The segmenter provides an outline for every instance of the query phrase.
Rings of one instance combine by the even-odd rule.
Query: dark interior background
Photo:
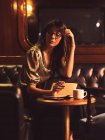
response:
[[[96,63],[96,61],[99,63],[105,62],[105,39],[104,35],[105,21],[104,12],[105,14],[105,1],[103,0],[86,0],[88,1],[80,0],[65,0],[59,1],[55,0],[51,1],[47,0],[31,0],[33,3],[35,9],[34,13],[36,14],[32,16],[27,18],[25,14],[26,13],[26,9],[21,9],[22,5],[26,4],[26,0],[12,0],[14,1],[6,0],[1,0],[0,3],[0,17],[1,21],[0,26],[0,64],[22,64],[24,61],[24,56],[26,52],[26,50],[30,48],[38,39],[38,36],[40,32],[40,28],[43,28],[43,24],[45,24],[45,22],[51,18],[54,13],[60,14],[61,12],[59,11],[63,10],[63,14],[59,16],[66,20],[64,21],[68,23],[68,27],[70,23],[72,29],[76,35],[76,40],[77,46],[75,56],[75,62],[80,63],[80,62],[85,63]],[[99,30],[99,27],[97,32],[93,27],[93,24],[99,17],[101,21],[101,25]],[[79,29],[84,26],[85,33],[78,37],[78,31]],[[83,17],[85,14],[86,16],[89,11],[90,16],[91,17],[87,19]],[[82,19],[78,16],[82,14]],[[73,29],[78,26],[78,30]],[[78,13],[78,8],[80,11],[80,13]],[[74,20],[76,24],[72,27],[74,24]],[[89,24],[90,21],[90,26]]]

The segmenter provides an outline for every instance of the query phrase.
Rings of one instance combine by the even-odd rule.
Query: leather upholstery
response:
[[[105,64],[77,64],[74,66],[73,77],[72,75],[73,81],[76,81],[81,84],[85,86],[91,87],[95,87],[99,88],[100,87],[105,88]]]
[[[9,140],[23,140],[23,139],[25,140],[25,131],[26,127],[25,127],[26,125],[24,117],[24,112],[23,101],[21,92],[20,88],[18,88],[15,86],[8,86],[8,85],[4,87],[1,84],[0,87],[0,139],[4,140],[8,139]]]
[[[74,67],[73,75],[71,79],[73,79],[70,81],[76,82],[86,87],[90,87],[103,88],[105,89],[105,64],[76,64]],[[104,97],[98,96],[96,96],[96,102],[95,104],[96,108],[96,112],[97,114],[105,112],[105,95],[102,96]]]
[[[71,82],[76,82],[84,86],[89,87],[105,88],[105,64],[101,64],[101,63],[99,64],[75,64],[74,67],[73,74],[71,78],[68,80]],[[21,71],[22,65],[1,65],[0,68],[0,83],[10,83],[17,84],[18,82]],[[97,99],[96,106],[97,108],[101,108],[99,110],[103,109],[102,110],[102,112],[104,112],[105,112],[105,111],[104,111],[103,110],[105,110],[105,99],[104,97],[102,98],[98,97]]]
[[[1,65],[0,68],[0,83],[10,83],[17,84],[18,80],[19,80],[19,76],[21,71],[22,66],[20,65]]]
[[[105,88],[105,64],[75,64],[74,67],[73,75],[72,76],[70,80],[72,81],[70,82],[77,82],[85,86],[92,87],[100,87]],[[1,65],[0,68],[0,83],[12,83],[16,84],[19,78],[19,75],[21,71],[22,66],[20,65]]]
[[[100,140],[98,139],[103,140],[105,139],[105,113],[100,114],[92,117],[94,118],[92,119],[93,121],[89,123],[87,123],[87,118],[84,118],[80,120],[79,129],[79,140]]]

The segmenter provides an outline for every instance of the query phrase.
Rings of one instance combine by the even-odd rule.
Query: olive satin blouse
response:
[[[52,71],[46,67],[45,59],[43,54],[42,50],[41,50],[39,45],[36,45],[34,46],[30,49],[27,51],[26,56],[25,62],[22,69],[21,78],[21,84],[26,85],[30,84],[34,84],[35,85],[40,84],[48,80],[52,75]]]

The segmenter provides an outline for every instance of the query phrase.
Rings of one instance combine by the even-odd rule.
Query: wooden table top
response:
[[[87,103],[87,98],[82,99],[78,99],[78,100],[73,98],[67,99],[49,99],[42,97],[38,98],[37,97],[37,102],[42,104],[51,105],[61,105],[64,106],[69,105],[73,106],[72,105],[74,106],[77,105],[75,106],[80,105],[86,105]],[[95,101],[96,101],[94,97],[91,97],[91,103],[95,103]]]

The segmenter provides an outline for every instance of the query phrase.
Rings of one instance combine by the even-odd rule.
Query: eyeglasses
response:
[[[62,36],[63,35],[59,32],[55,32],[49,31],[46,33],[51,36],[54,34],[56,38],[61,38]]]

